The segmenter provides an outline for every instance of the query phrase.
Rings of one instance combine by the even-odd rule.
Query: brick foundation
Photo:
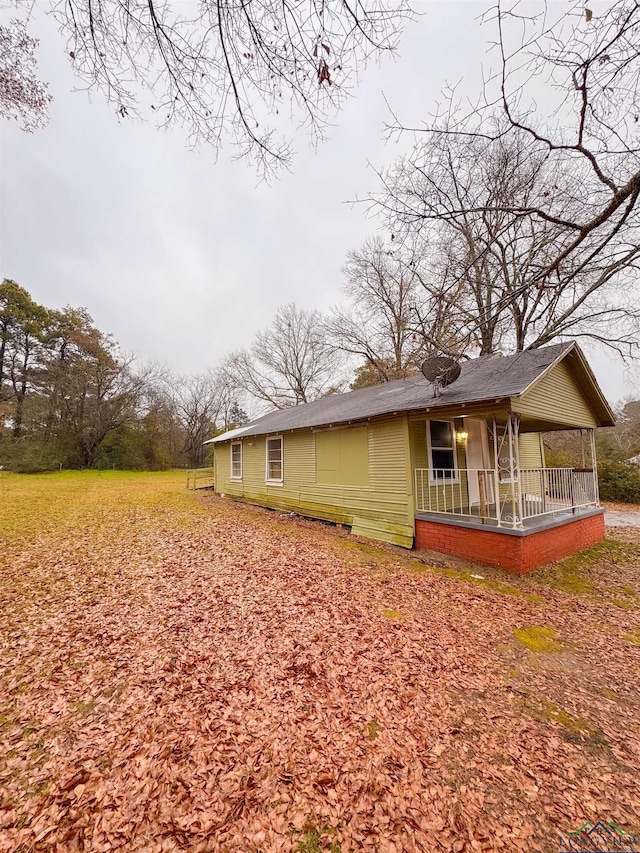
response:
[[[488,565],[497,566],[517,574],[523,574],[535,568],[561,559],[591,546],[605,538],[604,515],[602,511],[561,523],[542,530],[503,532],[416,518],[415,547],[453,555]]]

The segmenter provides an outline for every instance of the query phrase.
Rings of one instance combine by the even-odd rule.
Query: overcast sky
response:
[[[425,14],[405,31],[398,58],[367,69],[354,96],[336,120],[328,141],[314,152],[299,134],[293,168],[270,186],[259,183],[252,169],[225,152],[216,162],[211,150],[190,151],[180,130],[159,131],[152,125],[120,122],[100,95],[78,92],[62,42],[52,21],[36,11],[33,34],[40,38],[39,71],[54,96],[48,127],[29,136],[1,119],[1,169],[0,276],[17,280],[37,301],[51,307],[86,306],[100,330],[112,333],[124,349],[144,358],[165,362],[179,372],[201,372],[234,348],[249,344],[255,331],[268,325],[277,306],[291,300],[306,308],[326,309],[339,299],[345,255],[377,230],[377,223],[347,201],[377,188],[374,166],[390,165],[402,148],[382,141],[382,128],[389,115],[384,96],[408,124],[426,116],[446,81],[476,86],[489,34],[476,21],[486,3],[446,1],[423,4]],[[640,373],[601,353],[589,352],[598,378],[611,401],[640,390]]]

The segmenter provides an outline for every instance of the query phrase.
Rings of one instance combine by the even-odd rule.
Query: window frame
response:
[[[265,438],[265,483],[268,485],[283,486],[284,474],[284,443],[282,435],[272,435]],[[269,478],[269,441],[279,440],[280,444],[280,458],[281,476],[279,479]]]
[[[429,478],[429,484],[435,486],[451,484],[456,484],[460,482],[460,477],[457,454],[457,442],[455,424],[454,419],[436,418],[431,418],[426,420],[426,433],[429,469],[428,480]],[[453,476],[449,478],[439,478],[434,476],[435,467],[433,461],[430,425],[432,421],[436,422],[445,423],[450,426],[452,437],[452,448],[435,447],[436,450],[452,450],[453,454]],[[448,469],[436,469],[439,470],[450,470]]]
[[[229,479],[236,482],[241,481],[243,477],[243,455],[242,442],[238,440],[230,442],[230,474]],[[240,460],[239,458],[240,471],[240,475],[234,475],[234,467],[233,450],[234,446],[239,446],[240,450]]]

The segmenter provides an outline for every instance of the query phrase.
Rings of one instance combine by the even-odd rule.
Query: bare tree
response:
[[[250,347],[233,353],[228,357],[222,368],[235,386],[243,389],[255,399],[277,409],[308,402],[339,389],[341,383],[337,373],[340,363],[339,353],[329,344],[322,315],[316,310],[306,311],[290,303],[279,308],[272,324],[268,329],[258,333]]]
[[[38,42],[27,34],[24,22],[14,19],[7,25],[0,24],[0,114],[6,118],[18,121],[24,131],[30,132],[46,124],[48,106],[51,100],[46,84],[37,79],[35,71],[36,67],[35,52]]]
[[[639,336],[640,306],[629,300],[627,291],[640,259],[637,227],[621,229],[609,242],[608,253],[595,255],[586,264],[576,256],[564,262],[565,278],[551,286],[538,286],[540,271],[546,269],[566,236],[565,225],[528,214],[514,216],[512,210],[529,208],[552,195],[564,179],[560,163],[551,173],[545,153],[521,131],[490,139],[446,134],[430,134],[383,177],[383,191],[377,201],[411,239],[416,227],[429,247],[429,277],[422,279],[431,299],[440,304],[465,341],[485,355],[503,346],[516,351],[546,344],[563,335],[596,339],[627,353]],[[571,215],[577,203],[566,198],[562,208],[563,216]]]
[[[450,90],[433,120],[421,128],[408,129],[396,121],[391,130],[419,132],[418,143],[401,167],[384,174],[382,190],[373,197],[395,230],[445,232],[448,223],[459,229],[473,223],[473,238],[466,253],[457,257],[459,272],[451,277],[476,276],[491,253],[520,265],[519,281],[512,279],[507,295],[499,287],[497,305],[485,298],[481,324],[495,320],[498,339],[504,307],[508,301],[514,321],[528,328],[515,330],[515,346],[539,346],[563,334],[589,335],[630,355],[637,340],[638,303],[622,305],[618,296],[633,281],[639,257],[640,140],[636,131],[640,113],[640,4],[635,0],[618,0],[595,15],[581,3],[528,5],[526,16],[518,3],[508,6],[500,0],[487,19],[495,28],[499,72],[488,79],[478,105],[465,111]],[[484,160],[495,163],[515,150],[527,155],[519,167],[526,180],[523,186],[507,172],[491,193],[475,187],[476,176],[485,174]],[[516,232],[535,249],[533,257],[503,249]],[[530,180],[526,176],[528,159],[532,166]],[[488,282],[484,271],[477,280]],[[447,178],[443,195],[442,172]]]
[[[225,138],[237,144],[240,156],[252,158],[264,174],[291,159],[290,126],[291,120],[305,127],[316,142],[324,136],[328,121],[342,104],[363,63],[395,50],[404,18],[411,16],[406,0],[309,0],[303,4],[292,0],[255,0],[235,3],[228,0],[186,1],[172,5],[166,0],[49,0],[77,74],[92,88],[101,91],[122,117],[155,117],[160,127],[176,126],[184,127],[192,144],[206,143],[218,149]],[[16,0],[27,8],[31,0]]]
[[[612,434],[622,455],[627,457],[640,451],[640,400],[629,398],[619,402],[616,408],[617,425],[607,432]]]
[[[349,253],[345,271],[346,281],[343,291],[348,300],[346,305],[335,307],[327,321],[329,335],[337,348],[366,366],[358,372],[357,386],[401,378],[417,373],[423,359],[429,354],[456,346],[448,320],[438,303],[431,299],[424,285],[423,255],[417,248],[410,249],[392,241],[385,243],[381,238],[372,238],[360,250]]]
[[[216,385],[218,390],[218,416],[216,424],[217,429],[224,431],[238,427],[248,422],[249,417],[243,406],[246,393],[237,383],[223,365],[215,370]]]
[[[203,443],[215,433],[217,419],[219,415],[221,404],[220,386],[216,375],[213,371],[207,371],[203,374],[191,376],[168,376],[167,381],[168,392],[173,402],[177,417],[182,428],[184,438],[182,452],[185,456],[189,466],[194,467],[203,464],[205,455]]]

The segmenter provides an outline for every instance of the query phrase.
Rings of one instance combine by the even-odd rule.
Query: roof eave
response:
[[[247,425],[227,431],[204,442],[203,445],[215,444],[219,442],[231,440],[236,437],[242,437],[251,427],[250,423]]]

